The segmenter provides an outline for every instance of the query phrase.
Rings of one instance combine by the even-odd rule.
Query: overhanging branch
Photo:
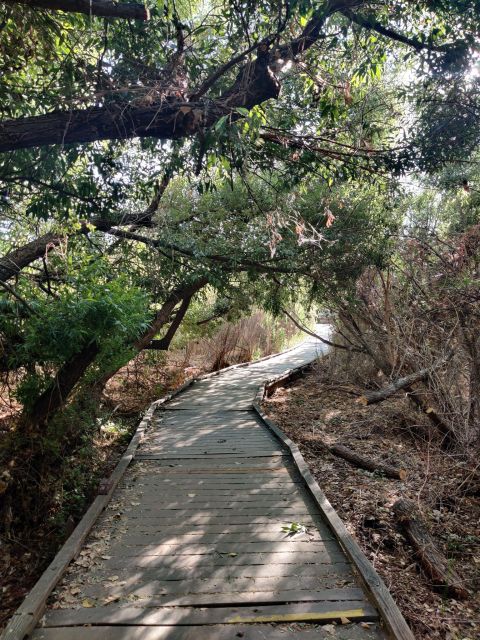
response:
[[[145,21],[149,20],[150,16],[149,10],[144,4],[136,3],[118,3],[111,0],[3,0],[8,4],[22,4],[34,9],[60,10],[66,12],[82,13],[91,16],[108,17],[128,19],[135,19]]]

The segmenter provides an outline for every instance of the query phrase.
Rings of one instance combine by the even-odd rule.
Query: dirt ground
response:
[[[480,640],[480,497],[468,489],[466,468],[478,468],[478,460],[469,460],[458,453],[445,453],[427,418],[413,409],[401,394],[380,404],[364,407],[356,401],[363,390],[352,385],[336,384],[324,360],[310,372],[287,388],[280,388],[264,404],[265,411],[298,445],[317,481],[390,590],[417,638],[421,640]],[[418,566],[412,551],[395,522],[391,507],[401,496],[415,502],[437,544],[446,554],[452,566],[462,578],[471,596],[461,602],[434,590],[432,583]],[[406,481],[393,480],[357,468],[328,452],[324,445],[339,442],[373,459],[380,460],[405,469],[407,473]]]

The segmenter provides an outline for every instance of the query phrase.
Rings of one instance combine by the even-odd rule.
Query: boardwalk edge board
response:
[[[15,612],[0,636],[0,640],[22,640],[33,632],[44,611],[47,599],[62,577],[70,562],[76,558],[89,533],[110,501],[114,492],[135,455],[136,451],[144,436],[145,432],[158,408],[183,392],[197,381],[214,377],[226,371],[253,365],[289,352],[299,347],[296,345],[283,352],[269,355],[251,362],[236,364],[221,370],[200,376],[190,378],[176,389],[162,398],[153,402],[145,413],[130,442],[122,457],[117,464],[108,481],[108,493],[96,497],[72,533],[63,545]]]
[[[401,612],[383,581],[349,532],[311,473],[298,447],[263,411],[262,402],[267,397],[277,388],[285,385],[289,382],[298,378],[310,365],[303,364],[299,367],[293,368],[265,382],[259,387],[253,403],[253,408],[266,425],[291,453],[296,467],[302,477],[309,492],[341,546],[357,571],[362,583],[378,611],[391,637],[396,640],[416,640]]]
[[[34,630],[43,613],[48,598],[62,577],[70,562],[77,557],[88,535],[102,513],[109,503],[114,492],[131,462],[148,426],[152,420],[154,414],[158,407],[172,399],[194,383],[196,378],[191,378],[175,390],[160,399],[153,402],[145,413],[126,449],[111,475],[108,482],[109,489],[107,493],[96,497],[70,536],[65,542],[49,565],[15,612],[0,636],[0,640],[22,640]]]

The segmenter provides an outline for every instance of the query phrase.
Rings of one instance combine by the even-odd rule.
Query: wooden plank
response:
[[[216,594],[247,593],[254,597],[254,593],[266,593],[292,591],[306,591],[310,593],[329,590],[327,595],[312,598],[316,600],[338,598],[333,594],[340,583],[345,588],[346,584],[355,585],[354,573],[340,575],[331,573],[312,577],[254,577],[233,579],[201,580],[197,579],[186,581],[182,580],[170,581],[159,580],[153,573],[148,580],[142,575],[143,584],[140,584],[137,576],[132,577],[126,573],[125,580],[120,575],[118,581],[125,584],[108,583],[108,576],[104,577],[103,584],[95,584],[82,586],[81,597],[86,596],[97,599],[101,605],[102,599],[117,597],[134,596],[140,598],[159,596],[172,596],[202,594]],[[362,591],[356,587],[357,599],[363,598]]]
[[[303,478],[295,479],[280,477],[282,478],[267,478],[262,480],[255,476],[252,480],[242,475],[236,475],[229,479],[224,479],[220,482],[218,478],[214,477],[207,477],[203,479],[196,477],[192,479],[190,476],[184,478],[178,477],[160,477],[151,481],[138,477],[136,481],[129,479],[128,484],[124,484],[120,487],[126,489],[138,487],[160,487],[170,490],[171,488],[181,490],[188,490],[188,486],[194,489],[216,490],[220,487],[224,487],[227,490],[233,491],[237,489],[242,490],[264,490],[276,489],[281,490],[295,487],[297,489],[305,486]]]
[[[163,525],[166,522],[179,527],[189,525],[190,527],[220,524],[223,526],[227,525],[246,524],[254,523],[254,524],[278,522],[281,525],[288,525],[292,522],[299,522],[306,526],[315,526],[315,522],[312,516],[308,513],[291,515],[282,511],[278,514],[269,514],[253,515],[249,514],[215,515],[193,515],[189,517],[182,517],[175,519],[164,516],[153,515],[146,518],[142,516],[129,515],[129,517],[120,516],[119,521],[127,525],[135,523],[142,519],[154,526],[159,524]]]
[[[210,467],[210,469],[204,468],[210,464],[203,461],[199,462],[188,470],[182,465],[174,463],[160,467],[155,474],[152,474],[152,478],[159,481],[168,480],[175,482],[179,482],[183,480],[198,483],[202,480],[218,483],[232,481],[242,482],[243,483],[255,481],[272,482],[276,481],[289,482],[298,478],[299,482],[300,476],[292,475],[292,470],[287,467],[281,465],[269,466],[263,464],[255,465],[252,460],[247,464],[239,464],[234,466]]]
[[[288,535],[280,531],[276,532],[265,533],[260,531],[250,534],[250,538],[246,533],[206,533],[202,531],[196,532],[189,532],[182,535],[177,533],[163,533],[155,532],[133,533],[129,530],[124,534],[114,532],[115,541],[128,546],[142,546],[152,544],[170,544],[174,545],[185,544],[233,544],[239,543],[250,544],[249,540],[252,541],[266,543],[272,545],[291,540],[292,544],[296,544],[300,541],[326,541],[334,539],[331,533],[322,536],[318,531],[312,531],[310,535],[305,534],[288,538]]]
[[[122,554],[126,557],[151,555],[172,557],[186,555],[191,556],[219,554],[272,554],[272,559],[274,563],[276,554],[305,552],[310,553],[328,553],[341,550],[338,543],[329,541],[313,541],[309,542],[293,541],[271,543],[254,541],[241,543],[233,542],[234,543],[222,542],[217,545],[196,544],[192,543],[168,544],[146,544],[128,545],[123,540],[119,543],[113,540],[110,551],[116,555]]]
[[[119,569],[124,568],[137,569],[146,568],[155,569],[153,568],[176,569],[195,568],[195,573],[199,567],[223,567],[275,565],[299,565],[303,567],[307,564],[318,565],[345,562],[344,552],[309,554],[292,552],[283,554],[275,554],[275,559],[269,554],[242,554],[234,557],[217,555],[205,556],[180,556],[172,557],[149,555],[128,557],[112,554],[110,559],[103,562],[104,567]]]
[[[325,564],[308,564],[304,565],[286,564],[248,565],[234,565],[212,566],[204,565],[195,567],[195,580],[204,580],[210,582],[221,580],[233,582],[238,579],[251,578],[255,580],[278,578],[286,578],[290,580],[300,578],[324,579],[328,576],[337,576],[344,579],[352,579],[352,568],[344,556],[339,560]],[[93,566],[89,574],[89,579],[94,582],[103,582],[108,580],[112,570],[119,576],[120,581],[134,579],[140,584],[158,581],[175,582],[180,581],[189,584],[192,579],[192,572],[190,567],[166,567],[161,565],[152,568],[144,567],[135,569],[129,564],[118,567],[106,566],[101,567]]]
[[[232,637],[232,627],[228,625],[216,625],[200,627],[179,627],[175,628],[162,626],[136,627],[133,635],[131,626],[94,626],[59,628],[37,629],[33,635],[31,640],[231,640],[239,638],[243,640],[332,640],[331,628],[325,629],[314,624],[300,629],[295,629],[290,625],[252,624],[250,625],[236,625]],[[367,628],[358,624],[341,625],[341,636],[336,636],[342,640],[382,640],[384,635],[376,624],[372,623]]]
[[[184,437],[181,442],[176,438],[163,438],[157,437],[144,440],[142,444],[142,451],[147,447],[157,446],[158,447],[169,447],[173,448],[181,446],[187,446],[190,448],[202,448],[206,446],[212,447],[243,446],[252,448],[258,446],[270,447],[275,446],[279,448],[278,442],[265,436],[256,435],[232,436],[220,433],[211,437],[197,436],[193,436],[189,439]]]
[[[240,460],[233,462],[231,456],[227,455],[223,456],[223,462],[219,461],[216,468],[220,469],[227,468],[227,469],[244,467],[261,468],[294,468],[293,462],[290,455],[282,450],[282,455],[274,456],[263,456],[264,460],[254,460],[250,462],[246,460]],[[155,474],[160,474],[166,469],[177,466],[187,469],[187,463],[189,468],[203,468],[207,471],[212,470],[203,460],[193,461],[186,463],[180,458],[172,456],[171,460],[155,463],[147,461],[138,461],[138,466],[146,469]]]
[[[235,500],[227,496],[212,496],[208,497],[196,496],[182,500],[169,501],[157,500],[150,494],[137,496],[131,495],[126,499],[132,501],[140,501],[142,508],[150,508],[155,507],[156,509],[181,510],[227,509],[267,507],[270,508],[280,508],[287,507],[291,509],[304,506],[307,500],[302,500],[300,496],[293,495],[289,497],[249,496],[235,496]]]
[[[289,467],[285,462],[283,454],[280,456],[264,456],[260,459],[245,460],[241,459],[236,461],[229,455],[223,456],[219,456],[219,460],[213,468],[204,460],[193,460],[187,463],[179,457],[172,456],[169,460],[161,460],[155,464],[156,468],[153,475],[161,475],[177,471],[185,474],[191,471],[208,475],[222,473],[228,474],[242,472],[249,469],[252,473],[263,472],[280,473],[292,471],[294,467]]]
[[[286,523],[298,522],[305,525],[312,524],[312,520],[307,519],[310,516],[320,516],[318,512],[296,509],[273,509],[269,510],[265,509],[239,509],[233,510],[225,509],[196,511],[166,510],[152,510],[140,509],[136,507],[131,507],[130,509],[123,512],[129,518],[142,518],[158,522],[168,520],[172,523],[180,524],[204,524],[226,522],[238,523],[251,521],[252,518],[261,517],[268,522],[274,517],[281,522]],[[243,521],[239,519],[243,517]]]
[[[148,505],[142,506],[126,506],[122,510],[130,516],[159,517],[178,518],[188,517],[197,515],[202,516],[228,516],[235,512],[239,515],[276,515],[283,516],[287,519],[297,516],[308,514],[321,515],[317,508],[309,508],[308,503],[303,503],[293,506],[286,505],[282,506],[256,506],[246,502],[237,504],[233,507],[227,503],[219,503],[210,507],[199,505],[192,505],[192,509],[178,507],[166,508],[148,508]]]
[[[368,602],[361,600],[357,601],[342,601],[331,603],[302,603],[287,605],[260,606],[252,608],[246,607],[227,608],[217,607],[201,610],[190,608],[170,608],[149,609],[111,604],[107,607],[97,607],[74,610],[52,610],[46,612],[44,627],[75,626],[83,624],[127,624],[131,625],[139,624],[143,626],[156,625],[170,626],[177,625],[194,625],[262,623],[277,622],[321,622],[338,621],[342,618],[358,621],[376,620],[378,617],[376,612]]]
[[[265,553],[239,554],[235,556],[213,554],[200,556],[190,555],[165,556],[157,555],[138,555],[126,556],[122,554],[116,555],[113,549],[109,554],[111,558],[103,562],[103,566],[113,568],[148,568],[152,569],[158,567],[168,569],[194,567],[196,572],[198,567],[237,566],[242,565],[255,566],[253,565],[284,564],[298,565],[313,564],[327,564],[345,561],[344,552],[320,552],[316,553],[304,552],[291,552],[272,554]]]
[[[233,496],[223,495],[187,495],[183,500],[181,496],[174,496],[169,500],[168,494],[164,500],[155,500],[153,493],[131,493],[125,496],[125,507],[131,506],[132,502],[140,502],[142,507],[149,508],[156,507],[160,509],[176,510],[180,509],[187,510],[193,509],[197,510],[202,509],[218,508],[225,509],[267,507],[271,508],[284,507],[296,508],[306,505],[313,506],[309,495],[302,501],[302,496],[294,493],[282,496],[255,495],[241,494]]]
[[[259,605],[311,602],[336,602],[361,601],[364,596],[364,589],[352,588],[344,589],[296,590],[266,591],[242,592],[193,593],[186,595],[157,595],[150,597],[142,597],[135,601],[135,607],[141,607],[145,609],[155,608],[196,606],[208,607],[221,605],[230,606],[253,603]],[[101,605],[101,601],[97,604]]]
[[[274,487],[264,489],[262,486],[244,489],[237,485],[233,488],[226,489],[223,485],[210,486],[208,487],[188,485],[182,488],[174,485],[168,489],[168,498],[195,497],[207,498],[212,497],[219,499],[223,497],[228,498],[237,498],[237,499],[249,497],[253,498],[257,497],[271,497],[275,499],[292,496],[302,496],[306,494],[303,488],[296,485],[289,485],[280,488]],[[124,488],[124,496],[148,495],[147,490],[154,490],[158,493],[158,486],[148,486],[140,484]]]
[[[264,457],[275,456],[284,454],[284,451],[278,448],[275,444],[265,443],[255,443],[227,442],[222,444],[214,443],[202,443],[200,442],[193,445],[185,443],[178,443],[175,445],[168,445],[162,444],[154,446],[150,444],[142,448],[140,455],[156,453],[156,455],[170,455],[170,457],[178,456],[180,460],[185,453],[191,454],[196,453],[200,455],[207,453],[211,454],[222,454],[227,457],[233,452],[251,453],[253,457]]]
[[[264,413],[258,401],[254,402],[254,408],[267,425],[291,452],[300,473],[305,480],[307,486],[312,496],[321,510],[326,520],[350,559],[358,571],[364,585],[381,614],[389,631],[393,637],[399,640],[414,640],[414,637],[403,616],[384,583],[364,554],[359,546],[350,535],[345,526],[312,475],[296,444],[291,441]],[[259,394],[263,397],[266,388]]]
[[[143,523],[133,524],[129,522],[116,526],[110,526],[115,521],[104,521],[97,530],[100,538],[103,531],[110,532],[115,536],[123,534],[133,536],[159,536],[159,538],[173,536],[180,538],[196,539],[200,537],[211,536],[211,538],[232,539],[243,541],[253,536],[258,540],[274,540],[278,537],[286,538],[286,533],[282,530],[286,523],[281,522],[234,524],[227,522],[220,524],[209,524],[197,526],[179,526],[175,524],[159,523]],[[293,539],[301,539],[312,536],[323,540],[336,539],[333,534],[322,522],[311,524],[308,528],[308,534],[296,534]]]
[[[228,454],[224,454],[203,452],[203,454],[188,454],[190,453],[180,454],[177,452],[162,454],[150,454],[146,453],[137,455],[135,459],[142,460],[155,460],[170,459],[174,458],[179,459],[198,459],[200,455],[215,460],[222,459]],[[264,458],[270,455],[270,452],[260,452],[256,455],[250,452],[245,453],[237,451],[232,451],[230,455],[236,459],[241,458],[249,459],[256,458]],[[279,450],[271,453],[271,455],[283,455],[282,451]]]

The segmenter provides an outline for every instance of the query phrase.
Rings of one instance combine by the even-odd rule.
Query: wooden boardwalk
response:
[[[265,380],[314,359],[320,345],[310,340],[296,349],[245,368],[232,368],[216,376],[200,380],[156,412],[129,468],[79,554],[51,596],[43,616],[32,636],[35,640],[201,640],[318,639],[371,640],[387,637],[379,622],[379,614],[366,595],[344,551],[308,489],[289,451],[252,410],[252,402],[259,385]],[[288,534],[288,529],[300,528],[299,534]]]

